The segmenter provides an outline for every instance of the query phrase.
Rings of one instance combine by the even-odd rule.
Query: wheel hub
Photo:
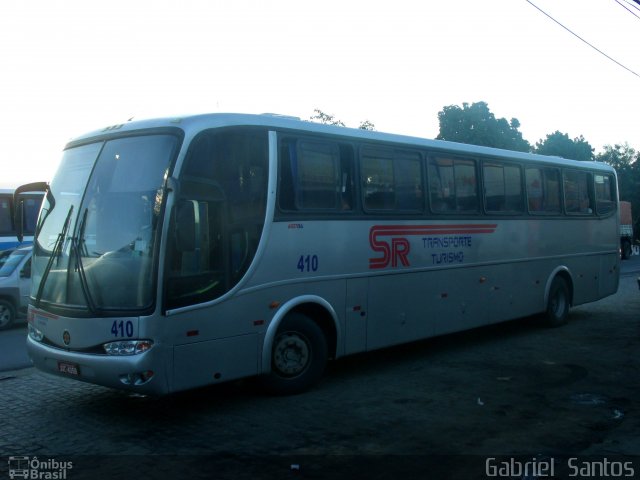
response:
[[[273,360],[274,366],[279,373],[285,376],[290,377],[298,375],[306,369],[309,363],[310,357],[310,351],[307,340],[298,333],[285,332],[276,339]]]
[[[11,319],[10,311],[6,307],[0,306],[0,327],[8,324]]]

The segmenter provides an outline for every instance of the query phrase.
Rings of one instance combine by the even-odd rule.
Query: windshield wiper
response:
[[[82,253],[88,256],[88,251],[84,239],[84,233],[86,225],[86,221],[88,213],[88,208],[85,208],[84,212],[81,219],[80,224],[78,228],[78,233],[76,239],[76,244]]]
[[[63,246],[69,227],[73,210],[73,205],[71,205],[67,214],[62,230],[58,235],[54,244],[52,252],[44,271],[39,285],[35,300],[35,307],[39,309],[42,296],[47,279],[53,265],[54,260],[58,259],[62,253]]]
[[[85,208],[80,224],[78,227],[78,232],[77,237],[74,238],[72,242],[72,247],[76,263],[77,270],[79,275],[81,288],[87,304],[87,306],[91,313],[95,315],[97,310],[92,295],[91,295],[82,259],[82,250],[86,251],[86,246],[84,243],[84,231],[88,212],[88,208]]]

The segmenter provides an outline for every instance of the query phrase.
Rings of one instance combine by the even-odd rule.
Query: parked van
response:
[[[31,278],[31,265],[32,247],[30,246],[0,252],[0,330],[8,328],[15,322],[16,318],[26,316],[29,299]]]

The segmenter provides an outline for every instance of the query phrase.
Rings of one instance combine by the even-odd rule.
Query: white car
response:
[[[0,252],[0,330],[8,328],[13,324],[18,316],[25,316],[27,309],[29,300],[31,277],[31,266],[32,246],[6,251]]]

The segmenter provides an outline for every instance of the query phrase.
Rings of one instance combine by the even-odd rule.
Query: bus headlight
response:
[[[134,355],[143,353],[148,350],[153,346],[153,342],[149,340],[127,340],[123,341],[110,342],[102,345],[107,355],[121,356]]]
[[[42,342],[44,335],[41,331],[29,324],[28,327],[28,334],[31,339],[37,342]]]

